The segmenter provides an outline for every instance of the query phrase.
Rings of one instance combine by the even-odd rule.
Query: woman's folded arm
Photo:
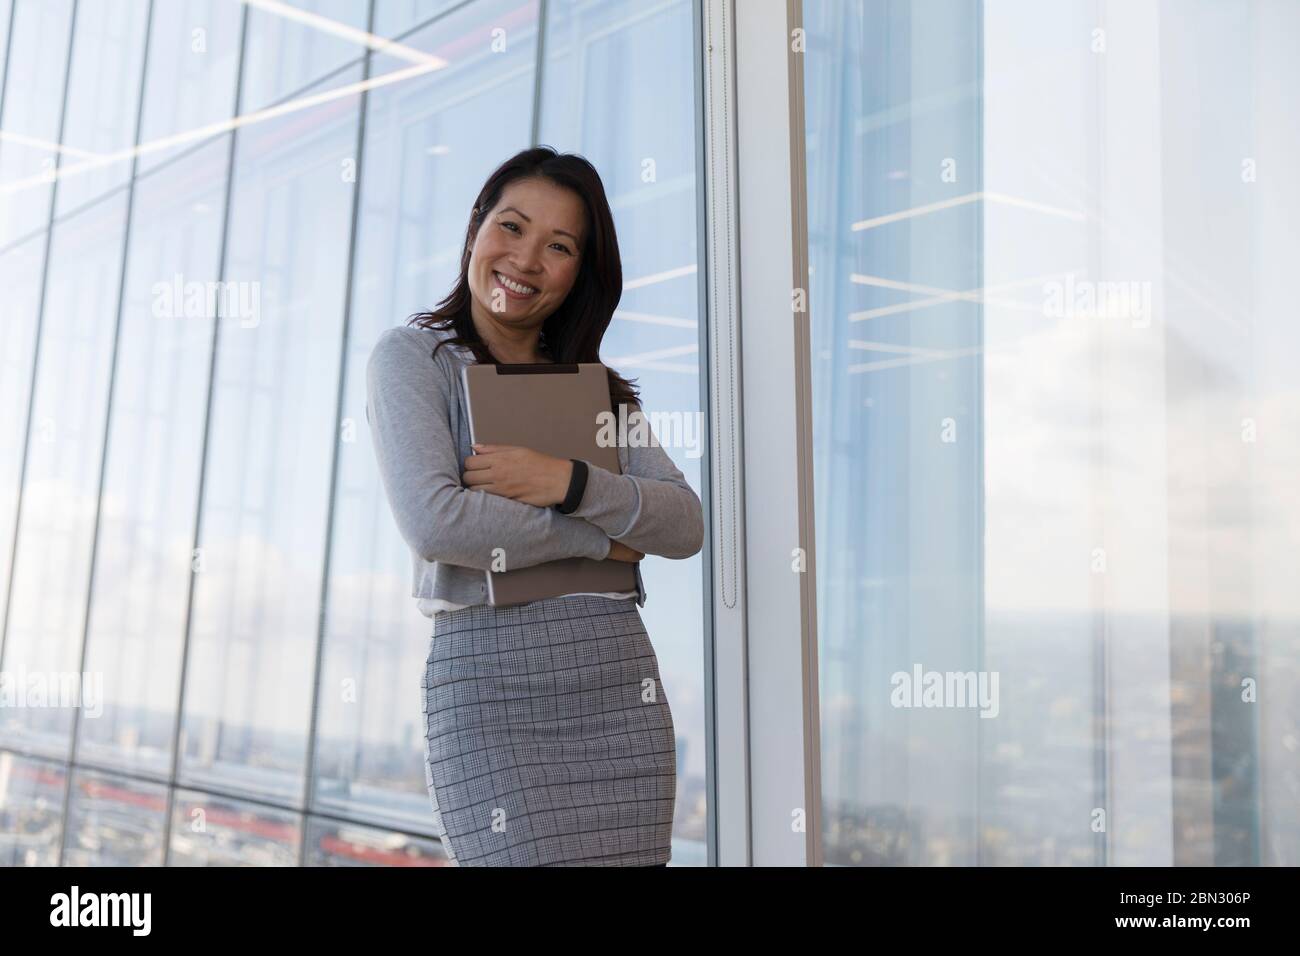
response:
[[[571,515],[585,519],[612,538],[640,552],[676,559],[687,558],[701,551],[704,534],[702,506],[699,497],[653,435],[648,423],[637,425],[644,413],[635,404],[627,417],[629,434],[641,433],[649,436],[649,443],[627,443],[627,473],[619,475],[588,462],[588,479],[581,501]]]
[[[433,360],[430,337],[412,329],[394,326],[381,334],[368,359],[366,375],[366,414],[383,484],[397,527],[409,546],[425,560],[481,569],[511,570],[569,557],[606,558],[610,548],[609,535],[585,519],[462,486],[462,464],[450,424],[450,388],[457,388],[447,359]],[[493,563],[499,552],[505,566]]]

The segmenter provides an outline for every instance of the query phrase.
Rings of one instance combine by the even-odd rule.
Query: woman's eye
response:
[[[499,224],[504,228],[510,228],[510,231],[518,232],[518,227],[516,223],[512,221],[501,221]],[[555,243],[551,245],[566,254],[572,255],[571,251],[568,247],[561,243]]]

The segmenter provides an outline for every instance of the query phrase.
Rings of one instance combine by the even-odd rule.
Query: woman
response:
[[[701,501],[657,442],[619,442],[622,474],[515,446],[470,446],[459,372],[464,363],[599,362],[599,346],[622,292],[621,262],[611,214],[599,175],[583,158],[540,147],[514,155],[487,179],[472,211],[455,288],[436,308],[380,335],[367,367],[367,414],[384,485],[397,525],[413,552],[415,598],[435,623],[422,689],[428,791],[445,852],[454,865],[666,866],[670,856],[676,777],[675,732],[653,648],[638,611],[646,596],[638,565],[635,592],[577,593],[507,608],[487,605],[484,573],[502,552],[513,569],[573,556],[636,562],[647,553],[681,559],[699,552],[704,537]],[[609,369],[611,407],[627,404],[629,426],[644,421],[633,385]]]

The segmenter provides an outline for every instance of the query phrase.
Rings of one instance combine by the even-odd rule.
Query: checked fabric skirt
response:
[[[669,861],[676,785],[676,753],[672,714],[660,678],[658,661],[634,600],[576,594],[503,608],[482,604],[436,614],[421,690],[424,722],[426,781],[436,827],[450,864],[466,866],[658,866]]]

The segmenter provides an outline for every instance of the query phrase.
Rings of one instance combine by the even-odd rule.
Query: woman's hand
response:
[[[621,543],[621,542],[611,539],[611,547],[606,559],[617,560],[627,562],[634,563],[644,558],[644,554]]]
[[[521,446],[477,444],[472,447],[480,453],[466,457],[464,479],[466,486],[541,507],[548,507],[563,502],[572,473],[573,465],[570,460],[558,458]]]

